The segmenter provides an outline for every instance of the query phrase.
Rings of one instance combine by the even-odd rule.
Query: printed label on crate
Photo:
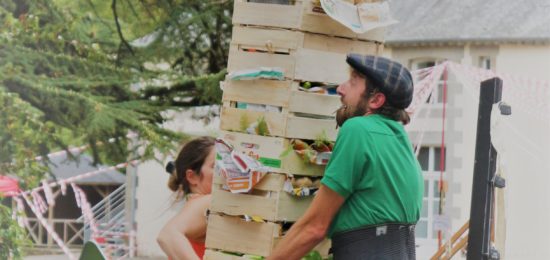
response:
[[[281,168],[282,163],[280,159],[268,158],[264,157],[260,157],[259,160],[264,166],[275,168]]]
[[[284,73],[282,68],[278,67],[259,67],[261,68],[240,70],[231,72],[227,75],[230,80],[246,80],[267,79],[280,80],[284,80]]]
[[[233,147],[222,139],[218,138],[216,141],[216,150],[219,158],[216,162],[216,167],[220,175],[224,178],[226,183],[225,186],[233,193],[245,193],[250,191],[262,178],[268,172],[268,168],[261,164],[262,163],[251,157],[233,150]]]

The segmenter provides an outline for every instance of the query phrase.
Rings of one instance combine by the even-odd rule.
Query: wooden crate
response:
[[[345,61],[345,55],[350,52],[375,55],[379,54],[382,48],[380,44],[367,41],[353,40],[281,29],[234,26],[228,61],[228,72],[261,67],[279,67],[283,69],[285,78],[294,80],[333,83],[341,83],[347,79],[349,72],[349,67]]]
[[[222,216],[214,214],[209,214],[208,221],[206,239],[206,248],[213,249],[263,256],[269,256],[275,244],[275,239],[282,235],[282,228],[281,224],[269,222],[263,223],[251,222],[247,222],[238,217],[226,216]]]
[[[312,0],[297,0],[291,5],[254,3],[244,0],[234,0],[233,25],[249,25],[284,28],[307,32],[357,39],[369,40],[383,42],[385,30],[384,28],[375,29],[363,34],[357,34],[348,28],[323,13],[315,11],[315,7]]]
[[[291,151],[284,157],[280,157],[287,150],[290,145],[290,141],[284,138],[253,135],[233,132],[222,131],[219,136],[232,145],[238,151],[243,152],[257,158],[263,165],[270,167],[272,172],[297,175],[312,176],[322,176],[324,172],[325,166],[312,164],[304,162],[295,152]]]
[[[204,260],[238,260],[257,259],[245,254],[241,256],[242,255],[237,255],[225,252],[215,250],[211,249],[206,249],[205,251]],[[331,245],[331,241],[329,239],[325,239],[313,249],[319,252],[324,259],[328,258]],[[281,239],[275,239],[275,246],[279,240]]]
[[[244,255],[245,256],[241,256],[225,253],[225,252],[208,249],[206,249],[205,252],[203,259],[206,260],[247,260],[252,259]]]
[[[271,136],[314,140],[323,134],[330,140],[335,140],[337,135],[336,124],[334,118],[336,109],[341,105],[339,96],[310,93],[298,90],[298,83],[292,81],[258,80],[250,81],[227,81],[223,83],[224,92],[220,126],[222,130],[238,132],[245,132],[243,128],[263,117],[269,128]],[[281,108],[281,112],[262,112],[236,108],[237,102],[275,106]]]
[[[280,221],[291,222],[295,221],[304,214],[312,200],[314,196],[302,197],[295,197],[282,190],[287,175],[275,173],[269,173],[257,184],[251,194],[234,194],[221,188],[224,183],[223,177],[218,176],[214,177],[212,192],[212,200],[209,211],[213,212],[236,216],[244,215],[257,216],[269,221]]]

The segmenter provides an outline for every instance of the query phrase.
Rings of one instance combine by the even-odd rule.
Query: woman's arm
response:
[[[199,259],[199,258],[194,251],[189,240],[199,240],[196,242],[202,242],[206,234],[206,222],[205,213],[210,204],[211,195],[205,195],[195,199],[187,201],[182,210],[163,227],[157,238],[158,243],[167,256],[174,260],[183,259]]]

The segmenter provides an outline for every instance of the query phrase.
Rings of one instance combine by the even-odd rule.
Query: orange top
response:
[[[196,255],[202,260],[204,256],[205,252],[205,243],[203,242],[197,242],[190,240],[189,241]],[[173,259],[169,257],[168,259],[171,260]]]
[[[191,243],[192,247],[197,255],[200,259],[203,259],[205,252],[205,243],[203,242],[198,242],[190,240],[188,241]]]
[[[190,244],[191,244],[193,249],[198,257],[201,259],[203,259],[205,252],[205,242],[200,242],[194,241],[189,239]],[[203,196],[200,194],[189,193],[191,194],[187,194],[186,199],[188,201]]]

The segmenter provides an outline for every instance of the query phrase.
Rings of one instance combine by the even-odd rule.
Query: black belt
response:
[[[332,246],[331,250],[335,260],[387,260],[415,260],[415,244],[414,233],[415,225],[411,224],[381,224],[383,225],[370,226],[340,233],[333,235],[332,240]]]

